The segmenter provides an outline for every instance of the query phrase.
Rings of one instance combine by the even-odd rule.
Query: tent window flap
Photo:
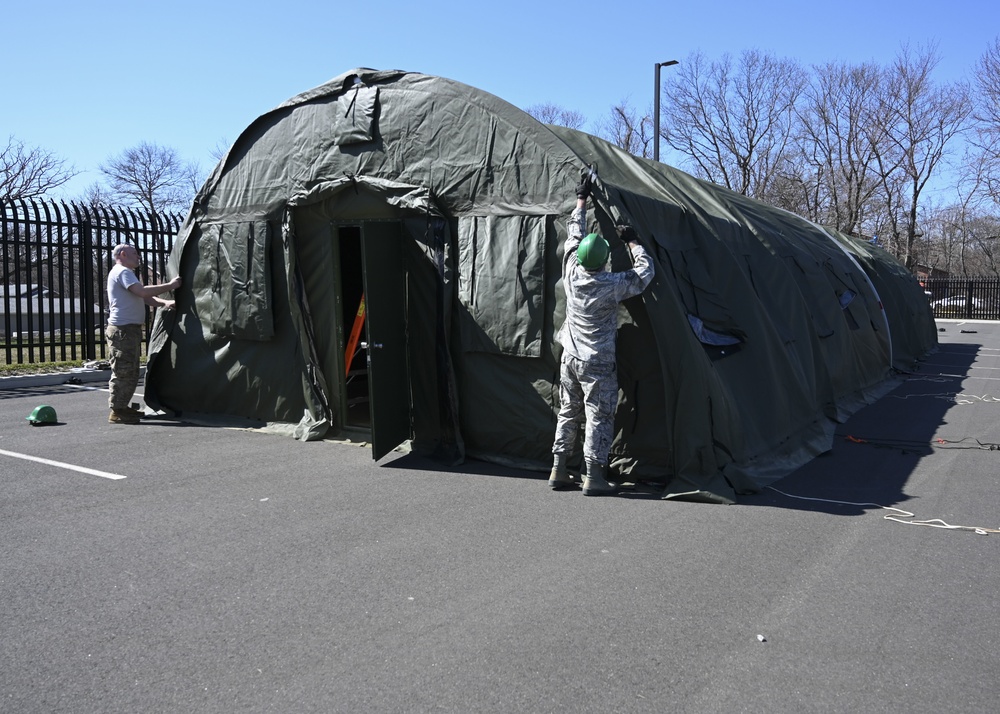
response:
[[[212,287],[210,325],[214,334],[249,340],[267,341],[274,335],[272,306],[270,296],[270,270],[268,255],[270,230],[266,220],[217,226],[215,240],[202,241],[209,255],[205,256],[212,275],[211,283]]]
[[[463,307],[462,346],[466,351],[499,353],[517,356],[537,357],[541,355],[544,314],[546,235],[550,219],[544,216],[485,216],[459,219],[459,299]]]
[[[345,93],[338,103],[338,111],[334,133],[340,145],[347,145],[364,143],[372,141],[375,135],[378,87],[366,87],[359,84]]]

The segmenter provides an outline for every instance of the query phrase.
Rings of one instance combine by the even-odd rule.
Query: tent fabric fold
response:
[[[410,72],[357,68],[283,103],[248,125],[199,191],[169,260],[183,281],[173,313],[160,311],[151,336],[146,396],[151,405],[167,409],[250,418],[303,441],[332,436],[360,425],[370,430],[376,455],[405,439],[413,450],[453,464],[470,457],[547,471],[558,403],[559,346],[554,337],[565,313],[559,264],[576,182],[587,167],[597,176],[589,221],[612,241],[612,269],[629,267],[628,251],[615,237],[615,225],[631,224],[653,259],[657,275],[642,296],[626,301],[619,310],[618,365],[620,392],[611,474],[668,498],[727,504],[787,474],[831,447],[835,425],[894,386],[896,378],[936,348],[937,336],[930,308],[917,282],[900,263],[874,245],[702,181],[661,163],[640,159],[581,131],[545,125],[495,96],[447,79]],[[362,358],[344,353],[361,298],[367,305]]]

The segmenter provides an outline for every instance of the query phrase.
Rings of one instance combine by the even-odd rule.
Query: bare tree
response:
[[[41,196],[63,185],[78,173],[63,160],[46,150],[36,147],[30,147],[10,136],[6,146],[0,150],[0,198],[13,199]]]
[[[196,164],[183,162],[173,149],[146,142],[142,142],[101,164],[100,169],[106,178],[113,198],[127,204],[139,206],[152,213],[170,210],[185,209],[193,198],[198,187],[200,170]]]
[[[953,275],[970,276],[992,275],[1000,277],[1000,217],[973,209],[967,204],[957,204],[936,212],[928,222],[935,234],[935,239],[931,244],[927,264]]]
[[[114,201],[107,187],[103,184],[99,182],[95,182],[86,187],[80,199],[84,204],[92,206],[104,206],[111,205]]]
[[[0,148],[0,200],[29,199],[40,197],[68,182],[78,173],[53,153],[38,147],[29,147],[11,135],[5,147]],[[27,285],[33,282],[48,286],[66,258],[65,246],[71,242],[71,234],[67,231],[60,231],[55,242],[31,246],[26,237],[5,246],[3,252],[4,262],[0,267],[5,285]],[[37,256],[38,271],[29,275],[29,268],[33,264],[32,255]],[[18,230],[16,222],[13,230]]]
[[[882,106],[883,124],[874,130],[887,140],[875,142],[880,163],[887,215],[898,244],[896,254],[911,270],[915,262],[914,247],[918,232],[918,218],[921,196],[929,181],[942,166],[953,139],[965,129],[971,110],[967,86],[961,83],[936,85],[930,76],[938,61],[936,50],[931,47],[914,54],[904,45],[887,76]]]
[[[524,111],[539,121],[546,124],[552,124],[573,129],[581,130],[586,122],[585,117],[579,112],[567,109],[551,103],[533,104]]]
[[[999,36],[980,58],[975,68],[974,85],[976,90],[974,115],[975,129],[974,135],[970,143],[971,150],[969,160],[979,191],[995,205],[1000,207],[1000,38]]]
[[[766,200],[772,184],[780,174],[786,161],[790,142],[796,131],[796,106],[806,82],[805,73],[794,61],[779,59],[755,49],[742,52],[736,64],[728,54],[716,62],[709,62],[699,53],[695,53],[680,63],[677,71],[669,73],[664,83],[665,101],[662,106],[661,136],[672,148],[684,155],[696,175],[720,184],[740,193]]]
[[[651,114],[641,115],[624,99],[618,105],[613,106],[609,118],[598,121],[597,135],[621,148],[633,155],[645,158],[651,158],[651,148],[653,137]]]
[[[971,253],[978,260],[973,274],[988,274],[1000,276],[1000,219],[995,215],[977,215],[968,222],[967,234],[971,244]]]
[[[965,206],[950,206],[934,214],[928,222],[935,235],[930,248],[927,262],[928,266],[950,274],[954,273],[957,265],[961,264],[964,258],[966,244],[963,238],[964,233],[963,228],[965,220]]]
[[[863,233],[866,215],[872,211],[872,201],[883,186],[878,179],[875,142],[881,140],[881,134],[870,129],[882,123],[876,120],[880,105],[881,69],[873,64],[848,65],[832,63],[815,68],[813,77],[803,96],[800,115],[802,132],[797,143],[799,160],[806,170],[802,175],[801,197],[809,218],[847,233]]]
[[[210,154],[217,163],[222,161],[228,153],[233,143],[223,137],[218,140],[214,148],[210,152]]]

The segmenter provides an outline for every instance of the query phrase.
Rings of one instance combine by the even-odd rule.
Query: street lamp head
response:
[[[655,82],[654,95],[654,116],[653,157],[654,161],[659,161],[659,137],[660,129],[659,125],[660,119],[659,114],[660,94],[661,90],[660,81],[660,73],[661,67],[672,66],[678,64],[678,60],[668,60],[670,61],[654,63],[654,78]]]

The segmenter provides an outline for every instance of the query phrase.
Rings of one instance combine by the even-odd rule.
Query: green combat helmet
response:
[[[57,419],[56,412],[52,406],[46,405],[41,405],[36,407],[26,419],[34,426],[57,423]]]
[[[610,249],[608,242],[599,234],[595,233],[591,233],[584,237],[577,249],[577,257],[578,261],[586,270],[591,271],[601,269],[606,263],[609,255]]]

